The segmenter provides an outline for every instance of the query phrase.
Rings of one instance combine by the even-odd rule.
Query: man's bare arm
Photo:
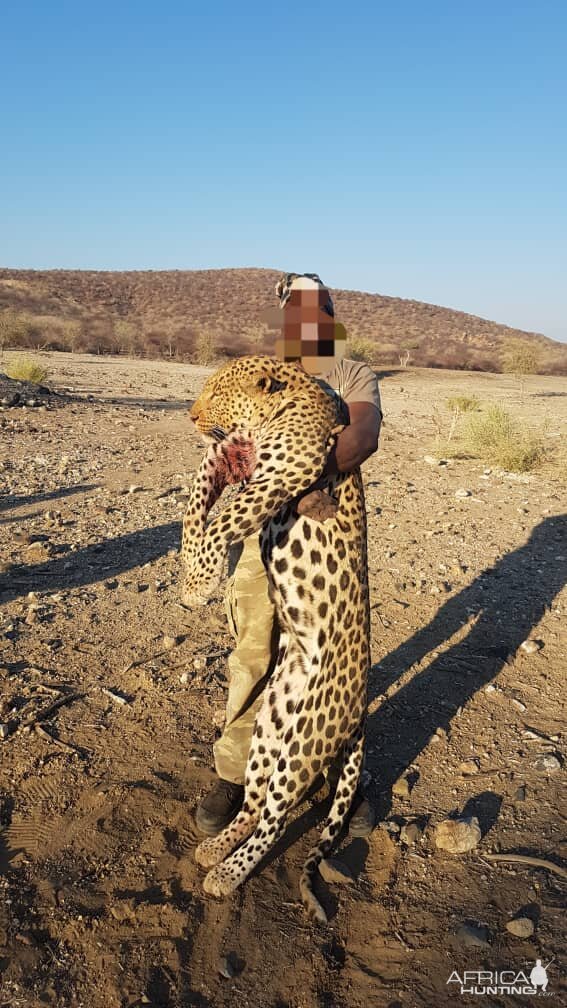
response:
[[[349,405],[349,412],[350,422],[339,435],[335,446],[328,457],[323,475],[334,475],[338,472],[349,472],[358,467],[377,450],[382,417],[380,412],[376,406],[369,402],[356,402]]]

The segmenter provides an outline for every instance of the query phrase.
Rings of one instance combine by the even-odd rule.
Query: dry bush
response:
[[[480,400],[475,396],[454,395],[446,400],[446,407],[453,412],[464,413],[478,411],[480,408]]]
[[[348,339],[346,347],[345,355],[349,360],[361,361],[369,364],[373,364],[376,354],[376,345],[370,340],[362,337],[352,336]]]
[[[543,459],[543,444],[540,437],[528,431],[502,407],[498,405],[492,405],[483,413],[478,415],[472,414],[468,417],[462,436],[463,445],[472,455],[498,465],[507,470],[517,472],[525,472],[535,467]]]
[[[197,332],[195,339],[195,345],[191,358],[193,363],[205,366],[213,363],[217,358],[217,351],[215,337],[209,329],[203,328]]]
[[[519,377],[538,373],[540,358],[540,354],[537,348],[523,341],[512,341],[504,349],[502,357],[503,369],[506,373],[511,373]]]
[[[27,358],[22,356],[17,356],[11,361],[6,370],[8,377],[14,380],[30,382],[37,385],[41,385],[47,380],[47,373],[46,369],[31,358]]]

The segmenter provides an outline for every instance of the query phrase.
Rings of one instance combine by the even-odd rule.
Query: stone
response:
[[[238,975],[241,970],[241,964],[233,953],[229,953],[228,955],[220,956],[218,964],[218,971],[220,975],[226,979],[231,979]]]
[[[525,653],[529,655],[534,654],[541,650],[544,644],[540,641],[532,639],[527,639],[520,644],[520,649]]]
[[[423,831],[417,822],[412,822],[402,826],[400,833],[400,840],[407,845],[410,846],[420,841],[423,835]]]
[[[408,779],[402,775],[392,786],[392,793],[397,797],[405,799],[409,798],[410,794],[410,787]]]
[[[458,768],[460,773],[466,776],[477,774],[479,771],[480,764],[478,758],[472,758],[462,762]]]
[[[455,491],[454,497],[458,499],[464,499],[468,498],[472,496],[472,492],[469,490],[464,488],[460,488]]]
[[[506,923],[506,930],[517,937],[522,938],[528,938],[532,936],[535,930],[534,924],[532,920],[526,917],[518,917],[511,920]]]
[[[8,737],[10,733],[10,729],[8,723],[0,723],[0,740],[4,740]]]
[[[392,820],[383,820],[378,823],[378,828],[386,832],[390,835],[394,836],[400,834],[401,831],[400,826],[398,823]]]
[[[561,763],[557,756],[547,753],[539,755],[534,762],[535,769],[541,772],[548,773],[554,773],[561,769]]]
[[[477,817],[468,817],[457,819],[446,819],[437,824],[434,833],[434,839],[436,847],[453,854],[465,853],[475,848],[481,840],[482,836]]]

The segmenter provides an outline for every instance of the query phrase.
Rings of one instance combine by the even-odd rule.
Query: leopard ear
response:
[[[254,387],[256,392],[260,392],[269,395],[287,388],[287,382],[279,380],[272,376],[268,375],[262,375],[256,380]]]

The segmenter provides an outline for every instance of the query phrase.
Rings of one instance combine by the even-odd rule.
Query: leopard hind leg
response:
[[[323,908],[315,896],[313,889],[314,876],[319,865],[332,848],[345,822],[355,794],[363,764],[364,748],[364,725],[360,725],[352,737],[345,745],[343,752],[343,765],[332,804],[324,824],[319,843],[311,849],[305,862],[300,879],[300,895],[310,917],[321,923],[327,923],[327,917]]]

